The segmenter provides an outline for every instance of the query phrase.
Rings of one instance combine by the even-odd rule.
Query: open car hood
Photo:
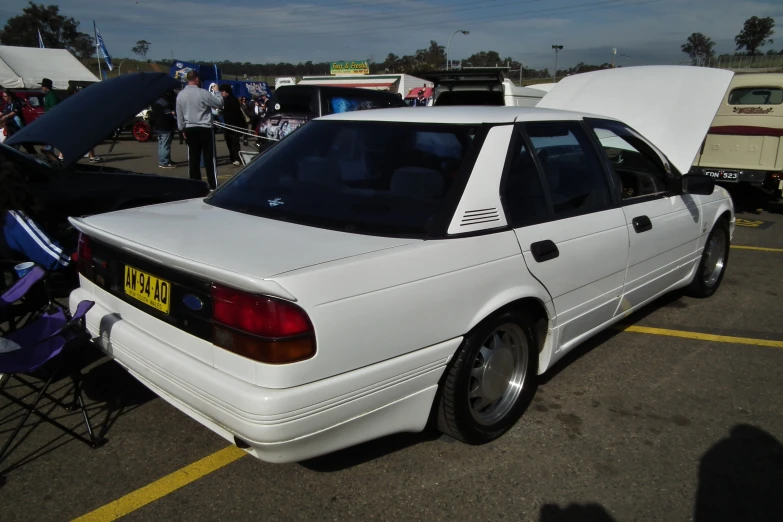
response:
[[[733,73],[725,70],[683,66],[641,66],[605,70],[579,74],[564,78],[538,103],[537,107],[567,110],[604,116],[619,120],[631,126],[659,148],[682,174],[686,174],[690,169],[733,77]]]
[[[97,83],[70,97],[4,142],[9,145],[18,145],[26,143],[51,145],[63,153],[63,164],[66,168],[79,160],[91,149],[112,134],[142,110],[169,90],[180,87],[180,83],[164,73],[136,73]]]

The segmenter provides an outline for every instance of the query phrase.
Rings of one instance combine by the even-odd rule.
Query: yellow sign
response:
[[[345,61],[341,62],[330,62],[330,75],[351,75],[360,74],[365,75],[370,74],[369,65],[367,61]]]

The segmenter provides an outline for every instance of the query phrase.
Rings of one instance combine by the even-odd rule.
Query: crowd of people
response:
[[[222,130],[229,153],[229,160],[233,166],[240,166],[240,140],[247,146],[249,137],[267,112],[268,97],[262,94],[251,98],[236,97],[230,84],[211,85],[209,90],[204,90],[197,72],[191,71],[186,76],[187,84],[180,92],[170,91],[151,105],[151,124],[158,141],[158,156],[159,168],[168,169],[176,167],[171,158],[171,146],[175,132],[180,131],[180,142],[187,141],[189,174],[192,179],[201,179],[200,169],[205,169],[208,183],[211,189],[217,188],[216,171],[215,123],[217,119]]]

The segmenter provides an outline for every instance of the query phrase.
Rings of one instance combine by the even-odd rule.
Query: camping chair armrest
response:
[[[29,290],[37,283],[45,278],[47,273],[41,266],[35,266],[30,272],[16,282],[13,286],[3,293],[0,299],[0,307],[5,307],[9,306],[26,295]]]

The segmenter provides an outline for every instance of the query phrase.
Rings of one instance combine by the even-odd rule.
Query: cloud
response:
[[[733,51],[733,38],[750,15],[783,17],[783,3],[778,0],[492,0],[313,0],[262,5],[254,0],[106,0],[60,0],[61,13],[81,20],[83,30],[89,33],[92,19],[97,21],[110,52],[119,57],[130,56],[130,48],[140,38],[152,42],[150,58],[174,57],[210,61],[288,62],[362,59],[372,56],[379,62],[389,53],[410,54],[436,40],[444,46],[455,29],[470,29],[470,35],[454,37],[450,50],[452,58],[466,57],[481,50],[495,50],[503,56],[512,56],[533,67],[552,67],[551,44],[565,45],[559,61],[565,68],[578,62],[599,63],[610,60],[612,46],[631,56],[633,63],[677,63],[685,58],[679,47],[691,32],[703,32],[718,42],[718,52]],[[7,18],[21,11],[27,0],[5,0],[0,16]]]

